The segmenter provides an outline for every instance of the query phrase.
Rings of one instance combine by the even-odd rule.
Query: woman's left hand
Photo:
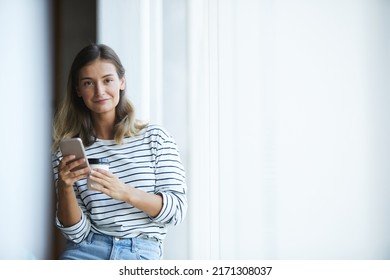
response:
[[[161,194],[148,193],[131,186],[125,184],[120,180],[115,175],[108,171],[103,169],[96,169],[92,170],[89,178],[95,182],[100,184],[101,186],[92,183],[91,187],[95,190],[103,193],[115,199],[126,202],[143,211],[147,214],[152,217],[156,217],[160,212],[162,208],[163,204],[163,199]]]
[[[95,169],[90,172],[89,178],[93,181],[100,184],[100,185],[92,183],[91,188],[92,186],[93,190],[99,191],[113,198],[118,200],[127,201],[129,193],[129,186],[127,186],[113,174],[107,170],[101,169]]]

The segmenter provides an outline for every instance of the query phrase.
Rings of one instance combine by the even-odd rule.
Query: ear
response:
[[[120,90],[124,90],[126,86],[126,81],[124,77],[123,77],[120,82]]]

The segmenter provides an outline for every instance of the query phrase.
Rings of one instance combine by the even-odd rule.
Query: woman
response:
[[[174,139],[160,126],[143,124],[135,119],[134,108],[125,95],[126,80],[124,68],[115,52],[108,46],[100,44],[91,44],[82,49],[76,56],[72,64],[68,80],[68,89],[64,102],[55,116],[53,138],[53,166],[57,192],[57,206],[56,225],[68,240],[60,259],[162,259],[162,242],[166,235],[168,226],[180,224],[185,217],[187,208],[185,174]],[[73,156],[62,156],[58,148],[61,139],[78,137],[82,139],[88,158],[108,158],[110,163],[109,171],[101,169],[91,170],[88,167],[72,172],[73,168],[83,165],[83,160],[73,161]],[[87,189],[87,178],[98,184],[92,185],[92,189]]]

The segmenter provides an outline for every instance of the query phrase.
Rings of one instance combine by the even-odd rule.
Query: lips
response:
[[[100,103],[98,104],[103,103],[104,103],[110,99],[101,99],[99,100],[95,100],[92,102],[96,103]]]

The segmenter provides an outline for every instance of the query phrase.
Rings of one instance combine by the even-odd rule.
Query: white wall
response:
[[[190,257],[197,259],[369,259],[388,258],[390,222],[387,217],[389,192],[387,187],[389,177],[385,172],[389,156],[387,118],[389,84],[385,73],[389,74],[388,34],[389,1],[311,1],[189,0],[189,90],[191,155],[190,160],[191,207],[190,222]]]
[[[1,134],[0,141],[2,162],[0,172],[1,184],[0,207],[0,219],[2,226],[0,234],[0,259],[48,259],[50,241],[49,236],[52,229],[51,212],[52,199],[50,157],[50,148],[51,84],[52,78],[50,68],[49,28],[48,19],[48,6],[46,1],[16,0],[18,1],[0,1],[0,29],[3,39],[0,45],[1,60],[0,79],[2,87],[1,98],[0,123]]]

